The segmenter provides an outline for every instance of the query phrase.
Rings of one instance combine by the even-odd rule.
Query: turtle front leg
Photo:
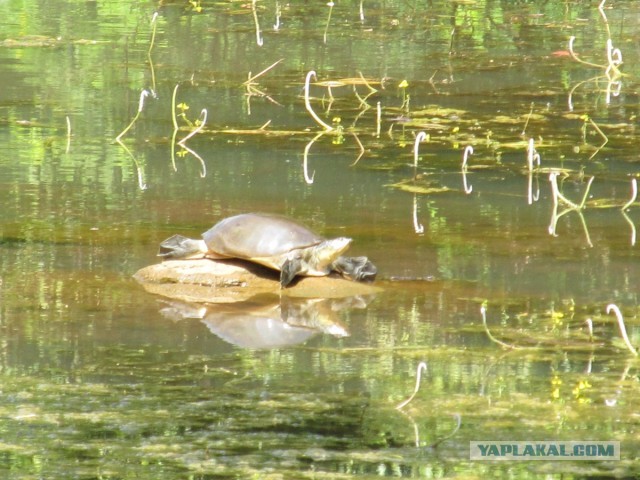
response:
[[[281,267],[280,282],[281,288],[286,288],[290,284],[297,274],[301,271],[302,267],[302,263],[299,257],[294,256],[286,259]]]
[[[332,269],[346,277],[358,281],[373,281],[377,274],[377,267],[365,256],[358,257],[339,257],[332,265]]]

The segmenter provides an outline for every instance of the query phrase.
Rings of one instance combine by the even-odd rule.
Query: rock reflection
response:
[[[319,334],[328,334],[338,338],[349,336],[347,328],[339,319],[337,313],[344,309],[365,308],[368,301],[361,297],[353,297],[345,299],[303,299],[275,298],[271,296],[262,296],[244,302],[229,304],[206,305],[170,300],[162,300],[164,306],[160,311],[163,316],[174,321],[180,321],[186,319],[200,319],[212,333],[231,344],[243,348],[266,349],[290,346],[302,343]]]

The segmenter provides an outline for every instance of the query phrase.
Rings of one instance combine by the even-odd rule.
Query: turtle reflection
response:
[[[349,332],[338,318],[337,312],[345,308],[366,308],[367,301],[359,296],[346,299],[303,299],[275,298],[269,295],[265,298],[255,298],[245,302],[230,304],[204,305],[162,300],[167,305],[160,311],[165,317],[175,320],[194,318],[200,319],[212,333],[229,343],[243,348],[266,349],[290,346],[302,343],[321,333],[339,337],[349,336]]]

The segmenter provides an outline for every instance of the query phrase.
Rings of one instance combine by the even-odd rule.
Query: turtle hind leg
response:
[[[207,250],[206,246],[202,240],[196,240],[185,237],[181,235],[174,235],[160,243],[160,247],[157,256],[162,257],[165,259],[184,259],[203,258]]]
[[[373,263],[365,256],[358,257],[339,257],[333,264],[331,268],[346,277],[358,281],[373,281],[375,278],[377,273],[377,269]]]
[[[301,260],[297,257],[286,259],[281,268],[280,280],[281,288],[285,288],[291,283],[294,278],[301,270]]]

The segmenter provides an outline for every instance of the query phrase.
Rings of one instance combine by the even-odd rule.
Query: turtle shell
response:
[[[287,218],[275,215],[255,213],[247,213],[223,219],[202,235],[204,241],[209,249],[208,256],[215,258],[236,258],[248,260],[278,269],[287,254],[296,249],[302,249],[320,244],[326,239],[314,233],[304,226]]]

